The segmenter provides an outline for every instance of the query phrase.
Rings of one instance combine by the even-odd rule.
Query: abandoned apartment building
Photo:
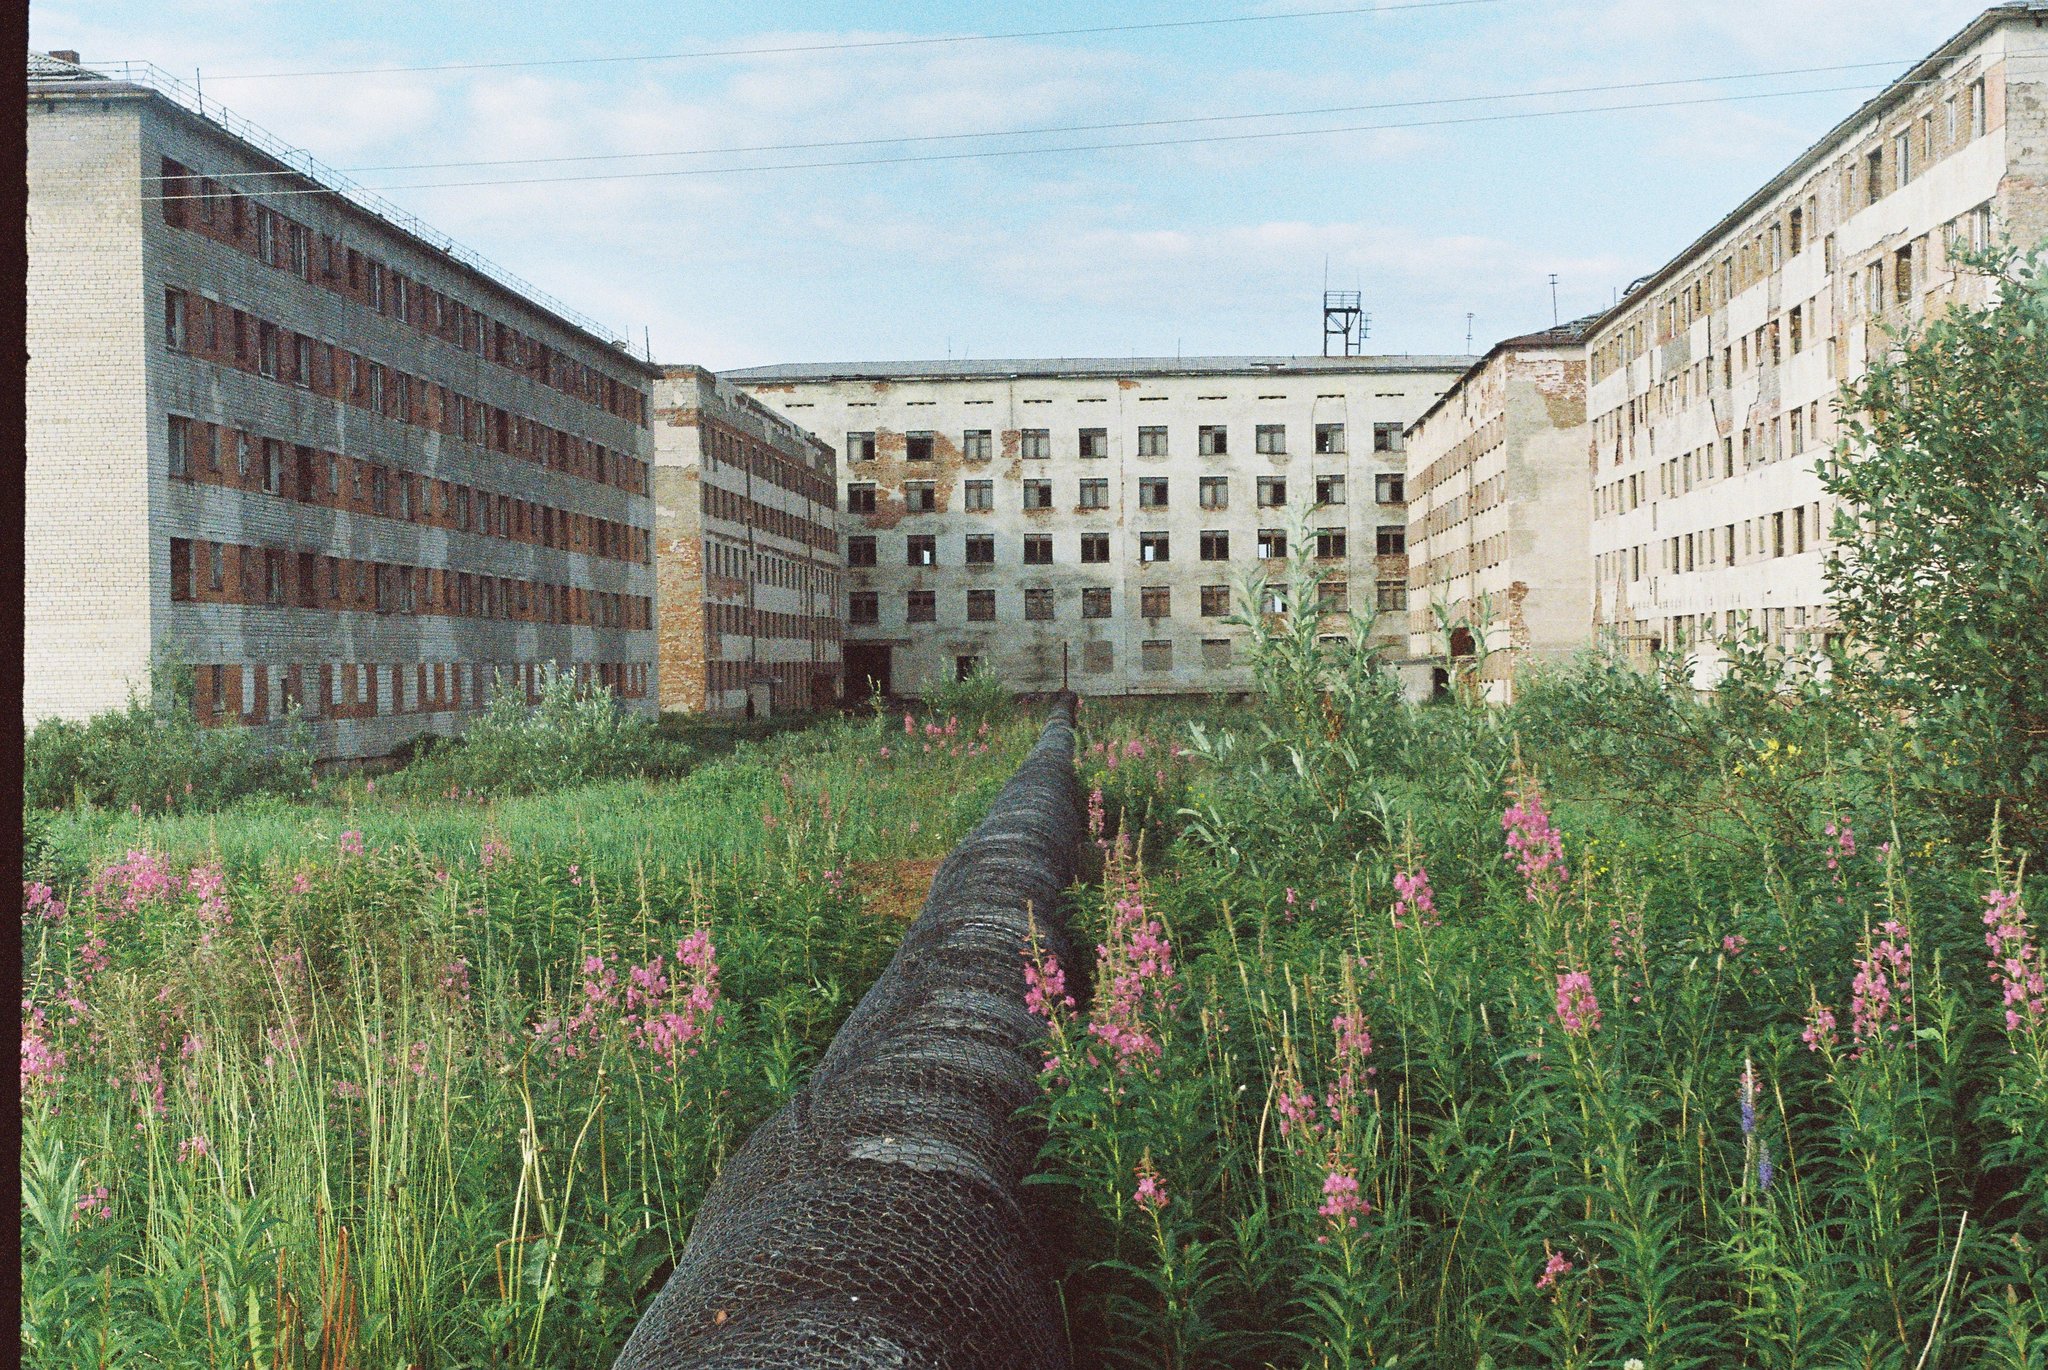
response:
[[[654,492],[661,708],[726,716],[763,717],[832,706],[840,699],[842,577],[834,454],[824,443],[733,385],[696,366],[667,367],[655,386]]]
[[[499,682],[532,698],[555,671],[611,687],[633,710],[652,711],[656,693],[649,388],[655,370],[516,284],[295,169],[261,132],[199,114],[160,72],[90,72],[64,56],[29,58],[25,717],[80,719],[148,693],[153,660],[192,667],[200,718],[265,726],[300,708],[324,758],[384,755],[420,732],[453,732]]]
[[[1795,657],[1822,647],[1832,630],[1823,572],[1832,514],[1815,468],[1837,438],[1836,393],[1891,344],[1887,329],[1915,321],[1985,283],[1954,270],[1950,244],[1985,245],[2002,235],[2029,246],[2048,234],[2048,4],[1994,6],[1854,113],[1671,261],[1632,286],[1588,331],[1592,589],[1589,634],[1613,635],[1639,662],[1663,647],[1688,650],[1697,684],[1712,684],[1722,664],[1713,639],[1748,629]]]
[[[1408,636],[1403,431],[1463,370],[1466,358],[1349,356],[1093,359],[776,365],[729,372],[723,377],[826,441],[837,454],[847,581],[845,663],[848,690],[915,693],[984,664],[1018,691],[1069,687],[1089,695],[1243,690],[1249,683],[1237,628],[1228,623],[1243,574],[1286,554],[1292,526],[1314,541],[1325,606],[1378,612],[1373,637],[1398,657]]]

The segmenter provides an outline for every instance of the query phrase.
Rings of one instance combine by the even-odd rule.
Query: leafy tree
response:
[[[1838,506],[1826,578],[1849,644],[1840,666],[1860,700],[1909,721],[1913,785],[1979,830],[2000,810],[2012,840],[2037,843],[2048,831],[2048,265],[2046,244],[2023,256],[2009,247],[1979,254],[1952,248],[1964,276],[1986,284],[1985,303],[1966,303],[1934,315],[1920,329],[1897,334],[1893,351],[1843,390],[1844,438],[1819,475]]]

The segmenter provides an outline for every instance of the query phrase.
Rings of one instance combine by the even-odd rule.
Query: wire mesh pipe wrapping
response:
[[[1073,761],[1074,698],[1059,698],[1037,744],[979,824],[947,857],[891,962],[848,1017],[808,1082],[728,1160],[706,1195],[674,1272],[643,1315],[614,1370],[680,1370],[684,1367],[956,1367],[1064,1370],[1069,1358],[1042,1225],[1021,1191],[1041,1140],[1016,1112],[1037,1096],[1040,1027],[1024,1007],[1023,954],[1033,941],[1072,964],[1057,901],[1074,876],[1084,817]]]

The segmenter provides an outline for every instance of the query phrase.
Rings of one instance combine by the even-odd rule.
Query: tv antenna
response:
[[[1332,291],[1325,289],[1323,296],[1323,356],[1353,356],[1361,354],[1363,342],[1369,330],[1369,324],[1362,310],[1362,291]],[[1336,352],[1331,351],[1333,339],[1337,340],[1340,350]]]

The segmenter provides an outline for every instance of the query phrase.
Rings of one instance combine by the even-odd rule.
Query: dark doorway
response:
[[[1450,689],[1450,673],[1446,668],[1437,667],[1432,669],[1432,697],[1441,698],[1447,695]]]
[[[969,655],[957,655],[956,660],[956,680],[964,681],[970,678],[978,668],[980,660],[979,656]]]
[[[878,691],[886,696],[893,693],[891,670],[892,649],[889,645],[847,642],[844,646],[844,678],[848,703],[858,704],[865,701]]]
[[[1464,658],[1473,656],[1476,652],[1474,636],[1470,630],[1460,626],[1452,631],[1449,642],[1450,654],[1453,658]]]

